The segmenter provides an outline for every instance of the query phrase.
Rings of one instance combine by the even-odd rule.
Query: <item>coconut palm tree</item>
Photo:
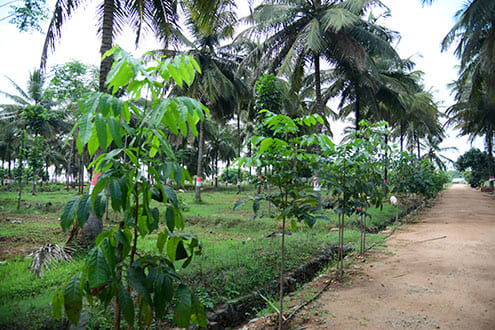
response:
[[[353,63],[356,68],[362,69],[366,60],[367,52],[375,52],[390,57],[398,56],[382,33],[378,32],[381,28],[361,18],[362,14],[374,5],[380,5],[379,1],[360,1],[356,0],[338,1],[321,0],[313,1],[305,1],[291,0],[282,2],[271,0],[267,0],[262,2],[246,20],[255,24],[244,32],[240,36],[253,35],[265,38],[258,48],[247,57],[246,62],[262,53],[261,61],[258,66],[260,71],[266,68],[271,72],[287,73],[295,71],[297,66],[305,65],[311,63],[314,69],[315,102],[312,111],[323,115],[323,100],[321,90],[322,83],[321,79],[320,58],[331,64],[338,64],[344,62]]]
[[[210,126],[208,137],[206,143],[209,157],[213,163],[212,169],[215,179],[215,187],[218,187],[218,161],[224,161],[228,163],[236,157],[236,151],[235,149],[236,139],[230,126],[220,123],[216,123],[212,121],[207,121],[206,125]]]
[[[460,135],[468,135],[472,140],[477,136],[484,136],[487,147],[489,172],[490,177],[494,178],[493,151],[493,144],[495,125],[495,108],[491,104],[490,97],[488,91],[488,78],[484,73],[480,61],[474,61],[465,70],[461,72],[459,79],[450,85],[455,93],[456,103],[447,109],[447,114],[450,116],[446,124],[454,126],[460,130]],[[493,190],[493,181],[490,181],[490,186]]]
[[[440,145],[443,141],[441,137],[437,136],[428,136],[423,147],[427,151],[422,157],[428,159],[431,163],[436,165],[440,170],[445,171],[448,167],[444,164],[447,162],[454,164],[453,160],[441,154],[448,151],[455,151],[459,150],[455,147],[440,147]]]

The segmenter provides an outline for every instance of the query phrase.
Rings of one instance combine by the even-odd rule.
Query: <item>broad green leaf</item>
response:
[[[168,201],[172,203],[175,207],[178,207],[178,199],[176,193],[171,187],[166,185],[162,185],[162,187],[164,191]]]
[[[103,191],[101,193],[96,196],[92,205],[94,213],[98,218],[102,218],[105,212],[106,208],[106,197]]]
[[[156,157],[155,156],[160,150],[160,142],[158,136],[154,135],[152,139],[151,148],[149,154],[150,158]]]
[[[79,321],[82,308],[82,299],[81,278],[81,274],[76,274],[68,281],[64,288],[64,294],[63,292],[64,300],[64,306],[66,315],[73,324],[77,324]]]
[[[108,280],[110,276],[110,270],[108,264],[103,255],[102,250],[98,247],[94,247],[89,253],[86,261],[88,269],[88,280],[90,288],[98,288]]]
[[[139,232],[143,237],[147,235],[149,232],[150,231],[148,225],[148,218],[147,216],[139,215],[138,218],[138,230]]]
[[[61,291],[60,289],[62,288],[57,288],[53,295],[52,300],[52,311],[54,315],[57,320],[60,320],[62,316],[63,296]]]
[[[118,230],[114,232],[114,236],[115,240],[123,246],[122,257],[125,258],[130,251],[131,249],[131,237],[128,237],[122,230]]]
[[[174,209],[172,206],[168,206],[166,210],[166,223],[169,231],[172,232],[174,231],[175,227],[175,214]]]
[[[101,113],[98,113],[95,118],[95,124],[97,136],[99,143],[102,148],[102,149],[106,147],[107,143],[107,131],[105,119]]]
[[[242,206],[250,199],[248,198],[242,198],[244,199],[239,199],[235,204],[233,208],[234,211],[239,209]]]
[[[154,294],[153,298],[154,302],[156,317],[159,319],[163,317],[165,309],[172,299],[174,292],[172,282],[169,277],[164,275],[162,272],[158,272],[155,278],[154,283]]]
[[[207,319],[205,309],[203,305],[201,303],[195,296],[193,296],[191,312],[192,312],[191,317],[191,322],[198,326],[202,328],[207,328]]]
[[[80,227],[82,228],[86,222],[89,216],[91,209],[91,203],[90,196],[86,194],[87,195],[82,195],[79,202],[77,210],[77,219]]]
[[[179,229],[179,230],[183,230],[184,228],[184,223],[182,214],[178,208],[177,207],[174,211],[175,219],[175,227]]]
[[[160,252],[161,254],[163,250],[163,248],[166,242],[168,237],[168,234],[165,230],[164,232],[160,232],[158,235],[157,242],[157,247]]]
[[[115,243],[112,231],[108,230],[109,234],[107,238],[106,236],[98,245],[100,247],[104,257],[109,267],[110,273],[114,272],[115,271],[116,261],[116,252]]]
[[[254,214],[257,214],[260,208],[260,199],[256,199],[253,203],[253,210]]]
[[[296,232],[297,230],[297,223],[295,219],[292,219],[291,222],[291,228],[293,232]]]
[[[92,117],[92,113],[88,111],[84,114],[83,115],[79,121],[79,135],[81,142],[83,146],[87,144],[91,136],[93,129],[93,123],[91,119]]]
[[[126,322],[127,322],[130,327],[133,327],[134,324],[135,312],[133,300],[129,292],[124,288],[125,287],[121,285],[119,286],[118,295],[119,302],[121,309],[122,313]]]
[[[177,184],[182,185],[184,180],[182,167],[177,163],[173,162],[175,163],[172,163],[173,173],[173,178],[176,183]]]
[[[138,165],[138,161],[136,156],[133,152],[133,151],[126,148],[123,149],[126,154],[134,165],[136,166]]]
[[[183,241],[181,240],[178,244],[177,246],[175,258],[176,262],[178,260],[182,260],[188,258],[189,256],[186,250],[185,250]],[[184,265],[183,267],[185,267]]]
[[[190,320],[192,303],[190,290],[184,285],[179,285],[176,292],[176,303],[174,311],[174,320],[177,326],[181,328],[188,328]]]
[[[151,298],[150,293],[146,285],[146,277],[143,270],[134,266],[128,267],[127,276],[127,282],[131,288],[132,288],[150,305],[152,305],[152,301]]]
[[[138,298],[138,307],[139,305],[138,315],[139,323],[143,328],[148,329],[150,326],[152,322],[153,318],[153,314],[152,307],[146,302],[141,298]]]
[[[159,223],[159,212],[158,208],[152,208],[150,211],[150,216],[147,218],[150,220],[148,225],[150,232],[155,230],[158,229]]]
[[[126,123],[129,123],[130,121],[131,115],[129,109],[129,105],[128,101],[125,101],[122,110],[122,116]]]
[[[107,122],[110,133],[115,143],[119,148],[122,147],[122,139],[120,126],[116,118],[111,116],[107,117]]]
[[[81,139],[80,135],[78,133],[76,140],[76,146],[79,153],[80,154],[84,153],[83,152],[84,147],[82,142]]]
[[[180,242],[181,242],[180,238],[173,236],[175,237],[170,237],[167,243],[167,254],[171,261],[174,262],[176,261],[176,256],[177,248]]]
[[[111,200],[111,204],[114,211],[119,211],[123,206],[123,198],[124,200],[122,188],[122,183],[120,179],[115,179],[117,180],[112,180],[108,183],[108,187],[110,195]]]
[[[262,140],[259,147],[259,152],[263,152],[269,149],[273,143],[273,138],[266,138]]]
[[[93,130],[89,140],[88,143],[88,152],[90,156],[93,156],[98,148],[99,147],[99,143],[98,139],[96,126],[93,126]],[[101,147],[104,148],[104,146]]]
[[[60,218],[60,222],[61,226],[65,233],[68,229],[69,229],[73,222],[74,218],[76,214],[77,207],[79,202],[80,196],[76,196],[69,200],[69,201],[65,206],[63,210]]]
[[[183,84],[182,85],[183,81],[182,78],[175,65],[171,64],[170,63],[167,67],[168,71],[177,85],[181,88],[182,88]]]

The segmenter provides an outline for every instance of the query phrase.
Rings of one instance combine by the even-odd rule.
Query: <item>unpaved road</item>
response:
[[[495,329],[495,198],[463,185],[455,185],[446,191],[436,205],[422,213],[417,223],[403,226],[386,241],[387,250],[371,252],[367,262],[352,267],[358,273],[352,279],[352,285],[332,286],[316,301],[303,310],[292,324],[292,328],[317,329],[394,329],[398,328],[427,329]]]

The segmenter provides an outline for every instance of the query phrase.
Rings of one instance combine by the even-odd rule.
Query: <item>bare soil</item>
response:
[[[414,223],[402,226],[386,241],[387,249],[376,249],[368,253],[366,263],[356,258],[349,268],[343,284],[335,282],[331,273],[325,276],[321,276],[308,286],[305,291],[315,292],[331,280],[331,285],[320,297],[297,313],[288,328],[295,329],[357,329],[361,328],[376,329],[495,329],[495,201],[494,197],[463,185],[452,185],[432,208],[425,210]],[[244,326],[250,329],[272,328],[274,324],[269,317]]]

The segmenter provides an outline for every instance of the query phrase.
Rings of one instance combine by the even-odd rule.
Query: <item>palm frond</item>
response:
[[[27,255],[33,258],[31,262],[30,267],[36,276],[42,277],[45,270],[47,269],[55,263],[64,260],[69,261],[73,260],[70,254],[73,250],[67,247],[63,247],[55,244],[47,244],[43,246],[33,250]]]

